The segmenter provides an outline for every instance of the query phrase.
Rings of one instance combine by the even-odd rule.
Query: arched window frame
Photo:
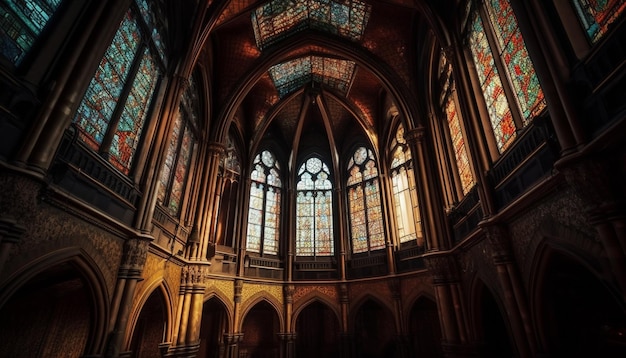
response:
[[[514,12],[508,0],[475,0],[472,5],[465,32],[467,43],[471,52],[489,116],[487,125],[498,153],[502,153],[508,149],[514,141],[519,131],[523,130],[535,118],[541,114],[546,107],[545,99],[531,59],[529,55]],[[513,56],[504,50],[510,45],[518,48],[512,47],[521,55]],[[510,37],[504,38],[502,29],[509,24]],[[537,91],[527,90],[537,87]],[[501,8],[495,10],[496,5]]]
[[[296,256],[301,256],[317,258],[333,256],[335,252],[334,227],[334,191],[332,175],[330,168],[320,155],[311,155],[300,164],[296,176],[296,239],[295,246]],[[319,169],[313,168],[319,164]]]
[[[572,4],[580,22],[580,25],[588,40],[592,44],[596,44],[610,31],[610,27],[616,23],[619,18],[621,18],[626,10],[626,1],[622,0],[610,0],[602,2],[595,0],[573,0]]]
[[[192,76],[189,81],[189,85],[182,97],[168,144],[166,151],[165,163],[161,169],[159,180],[159,188],[157,192],[157,202],[161,205],[173,216],[179,216],[180,211],[188,184],[188,178],[193,156],[196,151],[197,142],[199,107],[199,96],[198,89]]]
[[[278,255],[280,251],[280,232],[282,196],[282,175],[279,162],[272,151],[265,149],[257,154],[253,160],[250,178],[250,202],[248,210],[248,222],[246,246],[247,251],[257,253],[262,256],[271,255]]]
[[[405,132],[403,124],[399,124],[395,131],[395,135],[390,144],[390,163],[389,176],[393,198],[393,208],[396,231],[396,235],[397,243],[401,248],[405,246],[417,246],[425,250],[425,242],[423,234],[419,202],[414,170],[414,162],[412,158],[411,150],[405,139]]]
[[[467,135],[466,131],[459,108],[460,108],[452,69],[452,65],[448,60],[443,48],[440,52],[438,71],[438,80],[440,93],[438,107],[439,113],[442,120],[445,145],[450,160],[443,161],[450,166],[455,195],[455,201],[459,200],[469,192],[474,187],[476,183],[469,153],[471,152],[466,139]]]
[[[352,254],[358,254],[369,253],[373,251],[385,249],[385,233],[383,219],[382,203],[378,167],[372,150],[364,146],[359,146],[352,153],[347,165],[346,193],[348,197],[349,224]]]
[[[119,26],[96,71],[77,110],[74,120],[79,132],[79,137],[86,146],[100,154],[114,167],[125,175],[129,175],[142,139],[141,135],[153,110],[153,99],[167,68],[166,45],[163,40],[165,33],[164,16],[158,2],[148,2],[144,0],[134,0],[121,21]]]

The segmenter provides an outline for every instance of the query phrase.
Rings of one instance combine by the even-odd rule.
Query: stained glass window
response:
[[[354,253],[366,252],[385,248],[383,224],[378,173],[373,153],[364,147],[359,147],[353,154],[348,163],[348,171],[349,175],[347,183],[348,200],[349,204],[352,251]]]
[[[312,81],[323,84],[335,90],[341,94],[346,95],[351,84],[356,66],[354,62],[350,61],[332,58],[315,56],[306,56],[275,65],[270,68],[269,73],[281,98],[297,90],[304,85]]]
[[[600,39],[609,31],[611,25],[615,23],[618,18],[623,14],[626,7],[626,0],[573,0],[573,3],[582,25],[588,37],[592,43],[596,43]]]
[[[263,254],[277,255],[279,250],[279,233],[281,188],[280,169],[279,165],[271,151],[265,150],[255,156],[251,176],[250,201],[248,215],[248,225],[246,250]]]
[[[19,65],[33,45],[58,8],[62,0],[24,0],[22,1],[4,1],[0,2],[0,53],[15,65]]]
[[[191,159],[196,143],[196,138],[194,133],[198,108],[198,102],[197,91],[193,80],[183,96],[170,138],[169,139],[164,165],[161,170],[157,195],[157,201],[166,208],[172,216],[179,214],[180,208],[183,198],[189,170]]]
[[[506,150],[516,136],[516,130],[525,126],[546,107],[544,96],[531,60],[529,56],[515,16],[508,0],[490,0],[485,2],[489,25],[495,39],[494,43],[490,43],[483,20],[476,10],[473,14],[469,35],[470,47],[489,114],[491,124],[499,152]],[[512,108],[519,108],[522,123],[515,124]],[[515,98],[507,98],[504,86],[510,86]],[[500,74],[497,67],[496,61],[500,62],[506,73]]]
[[[422,232],[417,192],[413,168],[412,158],[410,150],[404,138],[404,127],[400,125],[391,144],[392,155],[391,174],[391,178],[398,239],[402,243],[414,242],[419,246],[423,247],[424,243]]]
[[[354,41],[360,40],[368,21],[372,6],[358,0],[272,0],[252,12],[251,19],[257,44],[261,50],[293,33],[306,29],[320,30],[340,35]]]
[[[327,165],[320,159],[316,157],[311,157],[301,165],[298,171],[296,191],[296,255],[301,256],[329,256],[334,254],[332,195],[332,184],[330,180],[330,171]]]
[[[445,52],[441,51],[441,56],[439,69],[440,73],[440,82],[445,84],[442,89],[443,111],[445,115],[448,127],[451,145],[456,165],[456,170],[460,178],[462,193],[466,195],[475,183],[463,134],[461,120],[458,112],[454,95],[454,82],[452,76],[451,65],[447,60],[445,56]]]
[[[137,15],[147,11],[153,14],[155,10],[146,3],[139,0],[139,11],[134,5],[128,10],[89,85],[74,119],[79,129],[82,141],[90,148],[107,154],[109,161],[124,174],[128,174],[147,118],[160,75],[163,71],[163,61],[151,50],[158,47],[155,43],[149,44],[156,37],[142,35],[141,29],[146,28],[159,32],[160,28],[147,27],[153,22],[141,24],[145,18],[154,19],[154,15],[148,17]]]

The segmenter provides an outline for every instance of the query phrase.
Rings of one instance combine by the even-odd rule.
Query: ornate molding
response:
[[[181,283],[184,285],[206,285],[210,274],[208,265],[191,264],[183,267],[181,277]]]
[[[427,267],[432,274],[434,284],[442,284],[459,281],[459,271],[455,257],[450,254],[438,254],[426,257],[425,258],[425,262]]]
[[[405,131],[405,136],[404,134],[405,139],[408,144],[417,144],[422,143],[425,137],[425,128],[420,126],[421,127],[414,128],[407,131]]]
[[[490,245],[492,252],[492,257],[495,264],[504,264],[513,262],[513,255],[511,243],[507,228],[499,224],[494,224],[483,227],[484,232]]]

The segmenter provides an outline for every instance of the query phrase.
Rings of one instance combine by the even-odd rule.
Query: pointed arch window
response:
[[[330,180],[330,171],[327,165],[318,157],[311,157],[300,166],[297,176],[296,195],[296,256],[330,256],[334,254],[333,224],[333,211],[332,184]]]
[[[496,143],[497,149],[501,153],[507,149],[516,137],[516,131],[528,125],[546,106],[544,95],[517,22],[514,12],[508,0],[486,0],[482,11],[477,8],[471,15],[468,32],[469,45],[473,58],[488,111],[490,123]]]
[[[593,43],[598,42],[609,30],[611,25],[623,14],[626,9],[626,1],[622,0],[574,0],[573,3],[581,23],[589,40]]]
[[[177,216],[180,210],[180,206],[183,198],[192,157],[197,142],[195,134],[199,109],[198,108],[198,93],[194,81],[190,79],[190,85],[183,96],[181,101],[167,149],[166,154],[165,162],[160,175],[157,196],[158,202],[165,207],[171,215]]]
[[[73,121],[79,129],[79,137],[86,146],[98,152],[122,173],[129,174],[143,129],[151,109],[152,99],[167,62],[165,55],[166,44],[161,40],[164,27],[160,21],[164,20],[154,2],[148,3],[144,0],[138,0],[131,4],[103,57],[96,72],[89,85]]]
[[[413,162],[409,146],[407,144],[404,137],[404,128],[401,124],[397,130],[396,135],[391,144],[392,161],[391,164],[391,177],[396,224],[397,236],[400,244],[405,244],[414,243],[420,246],[424,246],[416,185],[413,168]]]
[[[442,85],[441,91],[440,104],[445,117],[448,131],[448,138],[450,150],[453,153],[454,159],[451,164],[454,172],[460,185],[463,195],[467,194],[474,185],[475,181],[471,167],[466,143],[460,115],[458,111],[458,107],[454,80],[452,74],[452,65],[448,61],[443,49],[440,53],[439,76],[439,81]]]
[[[378,172],[374,156],[372,151],[364,147],[359,147],[355,151],[349,161],[347,170],[348,174],[347,186],[351,241],[353,253],[360,253],[383,249],[385,245],[381,203],[381,197]]]
[[[279,231],[281,196],[281,190],[280,167],[274,155],[269,150],[264,150],[254,158],[251,176],[250,201],[248,215],[247,243],[246,250],[263,254],[277,255],[279,251]]]
[[[61,4],[63,0],[26,0],[22,1],[2,1],[0,4],[0,53],[12,63],[15,65],[19,65],[41,34]]]

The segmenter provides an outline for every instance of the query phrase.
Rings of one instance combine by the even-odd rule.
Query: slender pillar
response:
[[[435,254],[427,254],[425,257],[426,264],[432,274],[439,315],[439,318],[442,331],[442,346],[445,357],[474,357],[476,352],[473,346],[468,339],[467,325],[465,321],[465,312],[463,312],[463,305],[461,300],[462,294],[462,289],[459,283],[458,270],[454,257],[447,253],[439,253]]]
[[[509,322],[519,357],[534,357],[536,354],[536,346],[529,318],[528,306],[525,298],[520,290],[515,288],[521,286],[520,279],[517,268],[515,265],[509,236],[505,228],[496,224],[491,224],[483,228],[492,249],[492,256],[503,294],[503,299],[506,310],[507,317]]]
[[[213,225],[212,221],[215,216],[214,211],[216,206],[215,201],[216,196],[210,194],[215,192],[217,187],[220,159],[224,154],[226,148],[220,143],[214,142],[216,143],[210,143],[208,149],[209,153],[206,174],[208,177],[207,185],[205,189],[209,194],[204,204],[205,209],[199,233],[200,241],[200,248],[199,256],[192,258],[196,260],[206,260],[209,250],[209,246],[214,245],[213,238],[211,238],[209,234]]]
[[[351,358],[353,355],[353,338],[349,331],[349,319],[348,321],[349,313],[349,296],[348,287],[346,283],[342,283],[338,285],[339,293],[339,298],[341,309],[341,325],[340,342],[341,358]]]
[[[118,275],[118,278],[116,286],[120,286],[119,293],[120,300],[111,311],[117,312],[116,316],[112,321],[112,329],[110,333],[105,353],[105,357],[118,357],[123,347],[128,321],[133,302],[133,298],[137,282],[141,279],[143,268],[147,259],[148,248],[152,238],[146,235],[128,239],[125,243],[124,248],[124,253]]]

